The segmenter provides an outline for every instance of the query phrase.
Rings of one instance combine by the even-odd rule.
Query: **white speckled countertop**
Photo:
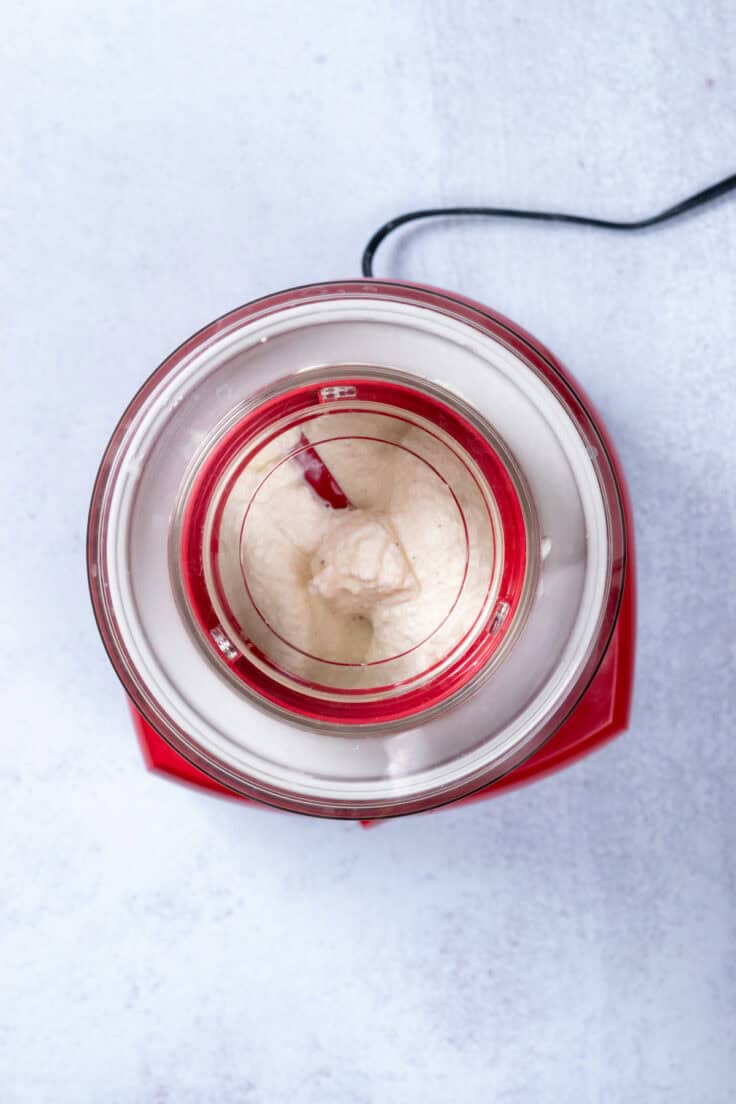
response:
[[[446,225],[408,233],[379,255],[378,273],[436,283],[479,298],[515,318],[553,348],[587,387],[613,433],[629,476],[639,533],[640,638],[636,706],[630,733],[564,774],[495,800],[374,829],[277,815],[198,794],[147,774],[89,610],[82,556],[86,508],[97,461],[116,418],[143,377],[184,337],[233,305],[287,285],[355,274],[366,236],[389,215],[422,203],[499,202],[634,217],[674,201],[736,168],[736,12],[729,1],[600,4],[457,0],[166,3],[62,1],[6,9],[0,71],[3,168],[0,196],[3,394],[0,664],[4,738],[0,785],[0,1101],[4,1104],[380,1104],[647,1102],[726,1104],[736,1096],[735,801],[736,197],[669,228],[635,237],[526,225]]]

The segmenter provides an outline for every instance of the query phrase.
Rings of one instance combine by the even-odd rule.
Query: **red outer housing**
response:
[[[451,803],[458,805],[481,799],[538,779],[575,761],[608,741],[628,727],[633,689],[636,621],[636,598],[633,515],[619,459],[606,430],[592,405],[577,382],[573,383],[557,359],[534,338],[515,324],[497,315],[501,321],[511,326],[542,353],[569,384],[585,406],[605,445],[615,473],[623,507],[626,535],[626,559],[624,585],[616,625],[604,657],[589,686],[573,711],[551,737],[530,758],[500,779],[475,793]],[[259,804],[224,787],[179,755],[146,721],[131,703],[134,724],[148,768],[194,786],[252,804]],[[483,305],[453,294],[453,298],[472,307],[488,311]],[[377,821],[363,821],[364,826]]]

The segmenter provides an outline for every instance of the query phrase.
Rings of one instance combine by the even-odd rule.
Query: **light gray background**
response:
[[[629,476],[637,521],[641,607],[636,704],[630,733],[570,771],[500,799],[370,830],[274,814],[196,794],[146,773],[90,614],[83,565],[84,518],[96,464],[117,416],[144,376],[185,336],[232,306],[285,285],[356,274],[361,246],[376,225],[407,206],[465,201],[539,205],[627,218],[650,212],[736,169],[735,7],[730,3],[524,3],[460,0],[144,3],[67,0],[6,5],[0,66],[2,331],[2,655],[0,1101],[118,1104],[349,1104],[353,1102],[731,1102],[736,1090],[734,647],[736,198],[659,232],[633,237],[523,225],[438,227],[407,235],[379,256],[378,272],[457,289],[507,312],[548,343],[587,387],[611,428]]]

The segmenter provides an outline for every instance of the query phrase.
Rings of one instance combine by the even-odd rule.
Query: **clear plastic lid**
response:
[[[185,757],[234,790],[287,808],[333,816],[378,816],[430,807],[472,791],[513,768],[555,730],[582,694],[600,661],[615,621],[622,574],[625,535],[615,476],[589,415],[543,351],[496,316],[438,292],[374,281],[297,289],[245,307],[207,328],[170,356],[134,399],[108,447],[94,492],[89,531],[90,580],[95,610],[108,651],[128,691],[147,720]]]

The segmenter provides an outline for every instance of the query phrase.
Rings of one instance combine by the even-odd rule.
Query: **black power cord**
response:
[[[610,220],[564,213],[495,207],[466,207],[426,208],[405,213],[397,216],[383,225],[373,234],[365,248],[362,258],[362,273],[364,277],[373,277],[373,263],[376,252],[383,241],[392,233],[402,226],[414,221],[437,218],[466,217],[493,217],[567,223],[620,231],[634,231],[644,229],[675,218],[693,209],[706,204],[736,189],[736,173],[735,173],[651,217],[630,221]]]

